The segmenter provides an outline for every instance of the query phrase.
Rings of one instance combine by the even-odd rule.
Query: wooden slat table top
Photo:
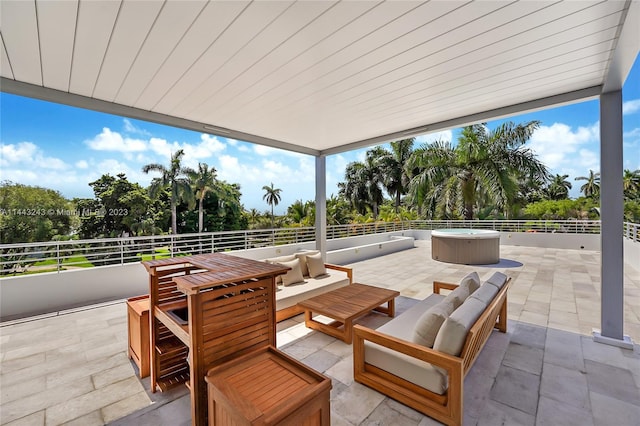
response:
[[[343,322],[357,317],[400,295],[398,291],[381,288],[358,283],[354,283],[319,295],[297,303],[302,308],[309,309],[315,313],[322,314]]]
[[[205,269],[208,271],[195,274],[186,275],[174,278],[177,288],[187,294],[191,294],[196,293],[202,289],[222,284],[241,281],[252,278],[258,278],[279,275],[287,272],[290,268],[279,265],[239,257],[221,253],[190,256],[180,259],[188,259],[188,263],[200,268]]]

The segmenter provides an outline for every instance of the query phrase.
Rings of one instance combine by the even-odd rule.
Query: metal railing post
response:
[[[60,272],[61,270],[61,265],[60,250],[60,246],[59,242],[56,242],[56,259],[57,269],[56,267],[57,272]]]

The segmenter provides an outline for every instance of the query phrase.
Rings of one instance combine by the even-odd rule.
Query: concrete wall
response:
[[[623,249],[624,249],[625,267],[629,266],[636,271],[640,273],[640,242],[634,242],[628,239],[625,239]]]
[[[56,311],[111,300],[127,298],[149,292],[148,276],[144,267],[139,262],[123,265],[98,267],[65,271],[58,273],[45,273],[5,278],[0,281],[0,311],[2,320],[28,316]]]

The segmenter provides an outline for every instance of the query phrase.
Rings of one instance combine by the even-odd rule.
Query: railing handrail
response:
[[[53,270],[61,271],[63,264],[70,266],[86,264],[81,260],[72,261],[75,256],[84,257],[89,264],[122,264],[139,261],[144,256],[161,256],[167,254],[157,252],[166,246],[171,256],[189,252],[209,252],[245,249],[295,243],[311,242],[315,240],[315,227],[295,227],[270,229],[227,231],[147,236],[127,236],[111,238],[4,244],[0,244],[0,265],[2,271],[11,270],[25,264],[46,260]],[[600,220],[414,220],[408,221],[359,223],[340,225],[331,225],[327,227],[327,240],[346,237],[406,230],[430,230],[444,228],[461,228],[492,229],[505,232],[524,232],[528,231],[547,232],[600,234]],[[624,222],[623,231],[624,237],[633,241],[640,241],[640,224]]]

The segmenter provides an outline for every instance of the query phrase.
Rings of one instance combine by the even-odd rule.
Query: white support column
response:
[[[315,176],[315,195],[315,221],[316,247],[321,253],[326,262],[326,253],[327,249],[326,238],[327,227],[326,214],[326,156],[316,156],[315,161],[315,167],[316,171]]]
[[[622,108],[622,92],[618,90],[602,94],[600,98],[600,155],[601,161],[600,174],[601,256],[601,331],[593,330],[594,341],[633,349],[631,339],[623,334],[624,307],[623,284],[624,277],[623,232],[623,186],[622,177],[623,173]]]

